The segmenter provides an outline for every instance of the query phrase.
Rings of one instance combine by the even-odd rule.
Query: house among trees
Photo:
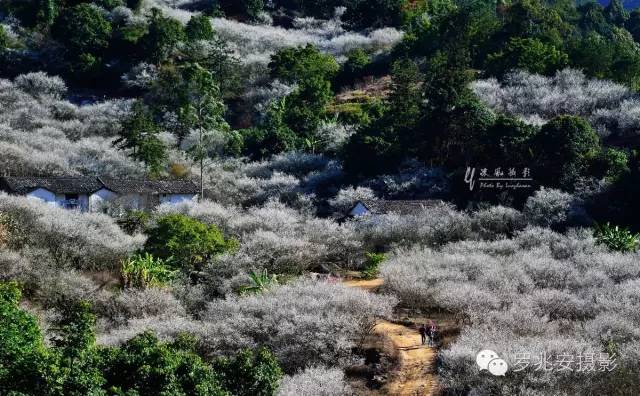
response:
[[[437,206],[443,202],[440,200],[376,200],[366,201],[358,200],[342,216],[338,218],[338,222],[369,215],[375,215],[395,213],[401,215],[408,215],[418,213],[426,208]]]
[[[164,203],[174,204],[196,199],[199,189],[195,184],[187,180],[137,180],[100,177],[0,177],[0,190],[15,195],[20,195],[41,200],[54,206],[85,211],[103,211],[109,205],[117,205],[128,209],[147,210]]]

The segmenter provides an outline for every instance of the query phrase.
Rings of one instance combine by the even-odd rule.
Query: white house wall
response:
[[[121,195],[103,188],[90,195],[82,194],[78,194],[78,202],[82,211],[98,211],[102,210],[104,204],[111,202],[116,202],[125,207],[131,209],[139,210],[150,209],[150,198],[145,194],[140,194],[136,193]],[[26,195],[29,198],[41,200],[53,206],[65,207],[66,198],[65,194],[56,194],[43,188],[39,188]],[[193,201],[197,198],[197,194],[163,194],[158,197],[160,204],[169,204],[173,205],[188,201]]]
[[[28,198],[41,200],[51,205],[52,206],[56,206],[57,204],[56,194],[50,191],[43,188],[39,188],[34,190],[26,195]]]
[[[82,211],[88,211],[89,209],[89,196],[86,194],[83,194],[79,195],[79,203]]]
[[[89,198],[89,207],[91,211],[97,211],[101,210],[104,204],[112,200],[117,199],[118,195],[111,191],[106,189],[101,189],[92,194]]]
[[[66,199],[65,194],[57,194],[43,188],[39,188],[25,195],[27,198],[38,199],[47,203],[52,206],[65,207]],[[78,199],[78,203],[82,211],[86,211],[89,210],[89,199],[88,195],[84,194],[79,194]]]

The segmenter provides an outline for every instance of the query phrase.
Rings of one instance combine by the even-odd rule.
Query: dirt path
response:
[[[435,366],[436,352],[435,348],[421,345],[421,338],[419,333],[416,329],[381,319],[377,322],[372,332],[387,339],[395,350],[398,358],[398,365],[390,376],[383,389],[385,394],[396,396],[424,396],[437,394],[438,385],[435,373]],[[350,287],[357,287],[372,292],[383,284],[383,279],[373,280],[350,280],[343,282]]]

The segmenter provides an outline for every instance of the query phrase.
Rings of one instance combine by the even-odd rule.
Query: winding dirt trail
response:
[[[396,396],[424,396],[437,394],[438,386],[435,370],[436,348],[421,345],[421,338],[419,332],[413,328],[385,320],[379,319],[372,332],[387,339],[396,351],[398,358],[398,363],[382,390],[386,394]],[[382,279],[372,280],[348,280],[343,283],[350,287],[356,287],[373,292],[384,283]]]

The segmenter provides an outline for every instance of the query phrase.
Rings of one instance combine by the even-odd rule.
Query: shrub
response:
[[[17,227],[15,223],[7,213],[0,212],[0,249],[4,248],[15,247],[15,245],[19,243],[20,238],[18,234],[19,232]]]
[[[380,264],[384,261],[385,255],[381,253],[373,253],[369,252],[367,255],[367,259],[364,265],[362,272],[365,279],[376,279],[379,273],[379,268]]]
[[[172,293],[174,291],[164,288],[150,288],[144,289],[132,288],[128,288],[115,293],[101,292],[94,292],[93,294],[85,293],[79,297],[92,301],[94,311],[100,320],[101,331],[107,331],[122,326],[133,320],[149,316],[164,315],[169,318],[180,318],[186,315],[184,308]],[[62,301],[72,301],[68,297]]]
[[[254,352],[248,349],[243,350],[231,358],[221,358],[214,360],[212,365],[214,370],[220,374],[220,382],[224,389],[228,390],[232,395],[245,396],[267,396],[274,395],[278,387],[283,373],[274,355],[267,348],[261,348]]]
[[[208,349],[228,354],[239,348],[259,344],[267,347],[275,354],[285,370],[289,372],[314,364],[342,365],[346,363],[350,354],[350,348],[354,346],[359,338],[367,332],[377,316],[388,316],[396,300],[390,297],[374,295],[360,290],[351,289],[341,285],[308,281],[300,281],[272,288],[261,294],[213,301],[202,315],[208,327],[205,331],[205,343]]]
[[[158,219],[155,225],[147,230],[148,239],[145,245],[144,249],[155,257],[165,260],[171,268],[184,268],[188,270],[197,270],[209,259],[216,255],[232,249],[237,245],[233,239],[226,239],[216,226],[205,224],[187,216],[179,214],[169,214]]]
[[[349,386],[345,383],[343,371],[336,368],[314,367],[310,367],[294,375],[285,377],[282,381],[277,396],[294,396],[303,395],[326,396],[340,396],[350,394]]]
[[[164,285],[173,279],[175,272],[168,269],[163,260],[154,258],[151,254],[146,253],[143,255],[136,255],[124,261],[122,265],[121,274],[123,281],[125,287],[135,287],[139,288],[156,287]]]
[[[119,393],[154,394],[162,394],[169,391],[181,394],[208,395],[223,396],[227,394],[220,386],[215,371],[194,353],[194,342],[184,334],[171,343],[162,343],[152,334],[147,332],[139,335],[129,341],[119,348],[105,351],[104,356],[107,361],[105,377],[110,388]]]
[[[76,56],[83,54],[95,54],[107,48],[112,30],[111,24],[106,19],[100,9],[91,4],[82,3],[65,9],[56,21],[52,31],[55,38],[66,44],[71,52]]]
[[[272,57],[272,61],[269,65],[273,77],[281,79],[287,82],[301,82],[313,78],[317,78],[321,80],[329,80],[335,76],[339,69],[338,64],[332,56],[323,54],[314,46],[310,44],[306,46],[297,48],[289,48],[281,50]]]
[[[530,72],[547,75],[552,74],[566,66],[569,60],[567,54],[558,49],[552,45],[546,44],[539,40],[534,38],[521,38],[513,37],[500,52],[488,55],[487,62],[487,69],[493,75],[501,76],[506,72],[515,69],[524,69]]]
[[[524,208],[524,214],[528,221],[533,224],[545,227],[563,227],[569,219],[573,207],[577,199],[572,195],[559,190],[542,188],[535,192],[534,195],[528,198]]]
[[[115,224],[114,220],[103,214],[78,212],[51,206],[43,202],[22,197],[15,197],[0,193],[0,211],[9,214],[16,225],[24,234],[24,244],[36,248],[43,249],[59,267],[70,266],[85,269],[93,268],[104,269],[115,269],[120,265],[120,261],[142,244],[139,236],[132,237],[126,234]]]
[[[240,294],[255,293],[261,293],[265,291],[270,287],[278,284],[278,280],[276,275],[269,275],[266,269],[261,272],[252,271],[248,274],[252,284],[247,286],[243,286],[240,290]]]
[[[541,124],[556,116],[569,114],[586,117],[603,139],[610,136],[628,136],[638,134],[640,118],[638,110],[640,103],[630,89],[624,86],[607,80],[587,79],[583,72],[571,68],[556,72],[554,77],[546,77],[521,71],[515,72],[506,76],[500,84],[496,79],[477,80],[471,86],[483,102],[496,111],[510,114],[521,118],[530,123]]]
[[[43,72],[33,72],[17,76],[14,81],[17,88],[32,96],[39,98],[49,97],[59,99],[66,95],[67,91],[67,87],[64,81],[60,77],[54,76],[49,76]]]
[[[612,226],[608,223],[604,224],[595,224],[594,235],[598,243],[606,245],[609,249],[622,252],[635,252],[638,248],[640,241],[640,233],[633,234],[629,229],[616,226]]]
[[[42,335],[35,318],[18,307],[21,292],[14,283],[1,283],[0,288],[0,347],[0,361],[3,368],[0,372],[0,389],[3,394],[32,394],[35,390],[44,395],[81,394],[143,394],[154,395],[165,394],[221,396],[232,394],[269,396],[274,394],[282,371],[271,353],[263,348],[257,352],[243,351],[235,357],[217,360],[214,367],[206,363],[196,352],[196,339],[183,333],[178,334],[172,342],[162,342],[152,333],[144,332],[127,341],[121,347],[100,347],[95,344],[95,317],[86,301],[65,305],[54,324],[54,335],[50,347],[45,346]]]
[[[182,25],[179,21],[170,17],[165,17],[159,9],[153,8],[150,18],[147,32],[140,40],[145,52],[144,58],[152,61],[157,64],[165,60],[177,46],[179,42],[186,38],[186,34]]]
[[[343,66],[342,76],[340,76],[348,81],[353,81],[356,77],[361,77],[363,72],[367,66],[371,63],[371,59],[369,55],[362,48],[357,48],[352,50],[347,53],[347,60]]]
[[[132,235],[139,233],[144,232],[150,221],[150,217],[148,213],[144,211],[138,210],[132,210],[126,212],[123,218],[119,219],[118,223],[123,230],[129,234]]]
[[[570,190],[574,190],[574,184],[580,176],[586,176],[591,162],[601,150],[598,136],[587,121],[575,116],[560,116],[551,120],[541,128],[539,133],[533,139],[533,151],[539,164],[538,168],[542,174],[538,176],[547,186],[560,186]]]
[[[113,137],[118,133],[121,121],[129,109],[130,102],[126,100],[111,100],[84,106],[77,106],[60,98],[67,94],[64,82],[57,77],[48,76],[39,72],[19,76],[12,82],[0,79],[0,117],[3,121],[0,127],[0,168],[13,175],[72,176],[82,174],[102,174],[135,176],[143,173],[141,167],[112,145]]]
[[[204,40],[211,40],[215,37],[215,33],[211,24],[209,17],[202,15],[198,16],[192,16],[185,28],[186,37],[191,41]]]
[[[353,226],[366,246],[373,248],[395,244],[411,245],[416,243],[436,247],[450,242],[462,240],[469,238],[471,234],[471,221],[467,215],[456,210],[450,204],[442,203],[424,209],[415,214],[401,215],[393,213],[373,216],[365,216],[353,222]]]
[[[366,202],[373,201],[377,199],[374,192],[370,188],[357,186],[359,187],[349,187],[341,189],[336,196],[328,201],[334,211],[340,213],[346,213],[358,200]]]
[[[2,367],[0,371],[0,393],[9,394],[13,391],[25,394],[32,392],[43,392],[46,388],[46,383],[41,376],[46,369],[46,350],[41,332],[39,328],[37,319],[32,315],[19,308],[21,293],[17,284],[13,282],[0,283],[0,360]]]
[[[500,206],[494,206],[474,212],[472,216],[472,228],[478,235],[481,239],[497,239],[503,237],[510,237],[514,235],[516,231],[524,230],[526,223],[523,214],[512,208]]]
[[[321,21],[311,18],[299,18],[293,21],[297,25],[292,30],[276,26],[245,24],[231,19],[215,18],[213,22],[216,31],[222,39],[233,44],[237,49],[245,64],[254,65],[258,71],[262,72],[270,60],[272,54],[281,49],[312,44],[323,52],[337,56],[344,55],[349,51],[356,48],[362,48],[373,53],[378,53],[390,49],[395,44],[401,40],[403,33],[393,28],[384,28],[365,33],[356,33],[347,31],[343,28],[335,20]]]

